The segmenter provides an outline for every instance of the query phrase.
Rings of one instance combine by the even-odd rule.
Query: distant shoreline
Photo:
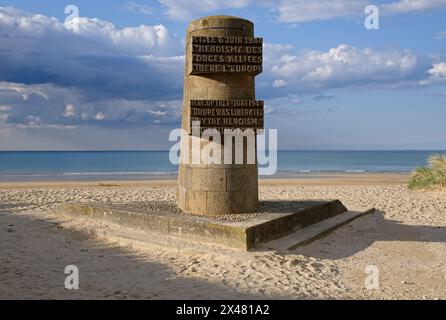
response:
[[[124,152],[0,152],[0,182],[17,181],[104,181],[164,180],[176,179],[178,167],[176,163],[177,159],[170,159],[169,153],[165,151],[143,152]],[[259,156],[259,173],[262,173],[261,168],[266,168],[277,171],[274,176],[260,176],[260,179],[312,179],[316,177],[349,174],[408,174],[418,167],[426,167],[428,156],[441,151],[319,151],[278,151],[277,155],[269,155]]]
[[[0,174],[0,183],[5,182],[49,182],[53,181],[68,182],[84,182],[107,181],[145,181],[168,180],[177,180],[177,172],[114,172],[106,173],[108,172],[82,172],[80,173],[56,173],[52,174],[48,173],[36,174]],[[410,175],[410,172],[368,172],[363,170],[333,171],[335,170],[310,171],[302,170],[300,171],[280,171],[273,175],[269,176],[259,176],[259,180],[283,179],[287,180],[298,179],[312,179],[345,177],[378,176],[389,176],[393,175],[400,176],[405,176]]]
[[[259,185],[358,185],[362,184],[366,185],[387,184],[406,184],[410,177],[409,173],[308,173],[290,177],[259,177]],[[100,179],[90,180],[75,180],[71,179],[61,180],[21,180],[0,181],[0,188],[33,187],[73,187],[96,186],[100,187],[127,186],[176,186],[177,180],[176,174],[169,176],[153,176],[149,179],[128,179],[104,180]]]

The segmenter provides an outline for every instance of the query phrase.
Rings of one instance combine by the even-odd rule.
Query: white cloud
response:
[[[434,66],[427,72],[433,77],[446,79],[446,63],[444,62],[436,64],[432,65]]]
[[[14,107],[7,119],[9,123],[35,125],[40,121],[39,125],[71,125],[79,122],[92,125],[119,125],[118,118],[124,121],[141,120],[140,124],[151,123],[151,115],[142,109],[153,109],[158,112],[160,108],[155,101],[180,99],[182,91],[182,82],[184,58],[182,41],[171,34],[164,25],[118,28],[108,21],[82,17],[78,19],[78,28],[66,28],[64,23],[48,16],[33,14],[10,7],[0,7],[0,90],[0,104]],[[168,111],[168,118],[157,123],[171,123],[179,120]],[[122,104],[113,107],[113,103]]]
[[[282,87],[277,84],[287,83],[290,87],[293,83],[299,86],[302,90],[314,88],[332,88],[345,86],[374,84],[378,86],[390,84],[394,85],[399,83],[412,82],[423,75],[423,65],[417,55],[409,51],[400,51],[394,50],[376,51],[368,48],[360,49],[343,44],[324,52],[320,51],[308,50],[296,53],[288,52],[276,53],[272,55],[266,51],[265,53],[269,68],[270,76],[274,77],[275,87]]]
[[[297,108],[305,101],[298,95],[294,94],[290,94],[289,96],[266,99],[265,104],[265,113],[269,115],[282,115],[291,116],[301,111]]]
[[[2,126],[0,128],[0,137],[4,138],[9,136],[11,135],[11,131],[12,131],[10,127]]]
[[[294,23],[299,22],[305,22],[317,20],[329,19],[344,16],[358,15],[363,13],[364,9],[369,1],[363,0],[322,0],[318,1],[310,0],[280,0],[277,10],[279,14],[279,20],[282,22]]]
[[[444,62],[440,62],[442,63],[437,63],[432,65],[432,68],[427,71],[427,73],[429,76],[428,78],[421,81],[420,82],[421,85],[424,85],[433,84],[446,81],[446,63]]]
[[[2,109],[7,113],[7,118],[3,119],[8,123],[23,128],[71,128],[75,126],[126,127],[137,127],[143,125],[171,126],[180,122],[182,101],[176,100],[159,101],[155,100],[132,100],[107,98],[91,101],[84,95],[82,91],[75,88],[67,88],[50,85],[29,85],[0,82],[0,101],[7,103]],[[34,92],[43,92],[48,97],[46,99]],[[29,100],[23,100],[21,94],[28,94]]]
[[[127,10],[141,14],[147,15],[151,15],[154,14],[154,9],[151,7],[147,5],[136,2],[130,1],[125,4],[124,8]]]
[[[446,39],[446,31],[442,31],[444,32],[439,32],[436,37],[438,39]]]
[[[278,80],[274,80],[273,84],[272,84],[274,88],[278,88],[283,87],[287,85],[287,82],[282,79],[276,79]]]
[[[289,23],[297,23],[353,16],[364,16],[364,10],[367,5],[373,4],[378,6],[382,14],[400,14],[428,10],[446,6],[446,0],[402,0],[379,4],[370,0],[321,0],[317,1],[311,0],[280,0],[277,9],[279,21]]]
[[[107,127],[153,125],[178,125],[181,117],[181,98],[184,60],[182,43],[163,26],[143,26],[119,29],[109,22],[81,17],[79,28],[69,30],[55,18],[30,14],[16,9],[0,7],[0,105],[11,107],[3,121],[13,125],[40,127],[51,126],[71,127],[81,125]],[[442,66],[433,64],[430,58],[421,56],[409,51],[365,49],[342,45],[323,51],[307,50],[298,52],[290,45],[264,43],[264,72],[258,82],[259,94],[266,99],[282,97],[294,105],[301,103],[295,99],[306,93],[319,94],[327,89],[355,86],[385,86],[416,85],[424,81],[433,82],[443,79]],[[204,8],[213,6],[205,1]],[[222,1],[215,5],[225,5]],[[185,5],[185,1],[177,3]]]
[[[382,7],[385,13],[397,14],[404,13],[412,12],[421,11],[438,8],[441,7],[446,6],[446,0],[402,0],[386,4],[382,4]]]
[[[33,127],[37,126],[41,126],[43,123],[43,122],[40,116],[32,115],[26,115],[23,119],[23,124],[27,126]]]
[[[105,119],[106,117],[106,115],[102,112],[100,112],[96,114],[95,119],[96,120],[101,121]]]
[[[67,104],[69,105],[66,105],[65,111],[63,115],[65,117],[71,117],[76,116],[76,111],[75,107],[71,104]]]
[[[419,86],[424,81],[433,77],[428,72],[435,62],[433,57],[416,53],[409,50],[360,48],[349,45],[342,44],[324,51],[307,49],[297,50],[290,45],[264,43],[264,72],[258,79],[257,86],[260,93],[264,99],[283,97],[297,94],[302,95],[312,94],[320,98],[327,97],[323,95],[327,90],[342,88],[357,87],[382,88],[398,88]],[[438,56],[434,59],[442,58]]]
[[[182,45],[179,40],[171,35],[168,31],[165,26],[161,25],[150,26],[146,25],[142,25],[135,27],[118,28],[110,22],[94,18],[81,17],[64,22],[60,22],[54,18],[39,14],[33,14],[11,7],[0,7],[0,29],[4,33],[9,35],[5,40],[28,36],[28,41],[23,40],[27,46],[32,45],[32,41],[45,36],[52,38],[45,38],[46,41],[56,40],[63,41],[63,37],[75,42],[68,48],[72,49],[81,42],[90,44],[89,50],[95,51],[99,48],[103,49],[105,47],[113,52],[163,55],[169,53],[179,53],[182,49]],[[64,44],[69,44],[66,39]]]
[[[0,82],[0,93],[1,91],[8,92],[14,92],[18,94],[21,98],[22,100],[26,101],[29,99],[30,95],[36,95],[46,100],[48,100],[48,94],[44,91],[37,87],[32,87],[26,88],[20,84],[12,83]]]
[[[0,105],[0,112],[7,112],[11,110],[11,106],[5,105]]]
[[[398,0],[388,1],[384,3],[378,3],[372,0],[265,0],[259,0],[255,1],[251,0],[157,0],[163,7],[167,16],[173,19],[178,20],[188,21],[206,14],[212,13],[227,9],[234,9],[249,8],[255,6],[260,6],[277,14],[278,21],[292,24],[293,27],[298,23],[354,16],[364,17],[364,10],[367,5],[376,5],[380,9],[382,14],[401,14],[413,12],[429,10],[446,6],[446,0]],[[127,5],[134,11],[149,14],[152,12],[152,8],[136,3],[132,2]]]
[[[247,6],[252,2],[249,0],[158,0],[166,9],[166,14],[171,18],[179,20],[190,20],[194,18],[197,18],[203,14],[208,13],[212,11],[223,9],[233,9],[242,8]]]

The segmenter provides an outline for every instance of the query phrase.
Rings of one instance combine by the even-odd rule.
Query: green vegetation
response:
[[[429,166],[426,168],[417,168],[413,174],[409,183],[409,189],[427,189],[442,188],[446,188],[446,155],[441,155],[433,155],[429,157],[428,162]]]

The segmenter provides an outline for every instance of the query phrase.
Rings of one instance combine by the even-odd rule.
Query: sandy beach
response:
[[[446,299],[446,192],[410,191],[406,185],[408,176],[400,174],[335,174],[330,175],[301,177],[297,179],[265,179],[260,182],[260,196],[262,200],[280,200],[339,199],[348,207],[377,208],[374,213],[361,217],[318,240],[286,254],[265,250],[245,252],[204,244],[189,248],[166,244],[162,246],[149,243],[131,242],[116,238],[101,237],[101,230],[117,227],[103,223],[95,225],[95,233],[85,232],[93,226],[81,219],[74,219],[56,214],[53,209],[64,202],[119,202],[175,199],[175,180],[92,182],[74,182],[66,181],[44,182],[0,182],[0,299],[26,298],[31,299],[237,299],[245,298],[264,299],[358,299]],[[80,290],[65,290],[65,266],[77,265],[80,273]],[[367,266],[375,266],[379,272],[379,289],[365,289],[366,271]]]

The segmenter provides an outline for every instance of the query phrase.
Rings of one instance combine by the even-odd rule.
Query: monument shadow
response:
[[[109,244],[95,239],[94,235],[84,231],[64,228],[58,221],[24,214],[10,213],[1,209],[0,214],[0,228],[4,230],[0,259],[1,272],[0,277],[1,286],[0,299],[157,299],[264,299],[269,297],[261,294],[243,293],[222,283],[209,282],[203,279],[193,278],[173,272],[171,267],[155,259],[144,259],[130,248]],[[79,269],[79,290],[67,290],[64,286],[65,277],[64,270],[67,265],[76,265]]]
[[[446,226],[412,225],[403,224],[396,220],[386,219],[385,212],[377,210],[375,212],[358,218],[348,224],[341,226],[322,238],[316,240],[306,245],[300,246],[291,251],[279,252],[282,254],[300,254],[313,257],[325,259],[341,259],[346,258],[364,250],[379,241],[395,241],[399,242],[406,241],[411,242],[446,243]]]

